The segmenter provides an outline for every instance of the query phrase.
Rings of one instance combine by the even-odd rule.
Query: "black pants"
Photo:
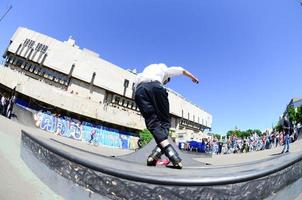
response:
[[[154,137],[157,144],[168,138],[169,131],[170,125],[170,120],[169,107],[168,94],[165,88],[158,82],[149,82],[147,83],[143,83],[139,84],[136,90],[135,95],[135,101],[139,109],[145,120],[146,125],[147,129],[151,132]]]

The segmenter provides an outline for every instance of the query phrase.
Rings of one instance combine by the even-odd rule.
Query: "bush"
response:
[[[141,131],[140,130],[139,135],[141,144],[141,148],[142,147],[149,143],[153,138],[153,137],[149,130],[147,129],[145,129]]]

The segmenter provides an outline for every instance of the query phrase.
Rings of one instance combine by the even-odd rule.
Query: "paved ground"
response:
[[[36,176],[27,166],[20,157],[20,126],[14,122],[11,121],[1,116],[0,117],[0,178],[0,199],[31,199],[35,200],[43,199],[48,200],[59,199],[63,199],[52,191],[42,182]]]
[[[212,165],[228,165],[237,164],[254,161],[260,160],[264,159],[269,158],[273,155],[279,154],[282,150],[284,146],[279,146],[276,148],[274,148],[266,150],[254,152],[245,153],[237,154],[229,154],[213,155],[212,158],[206,158],[208,157],[196,159],[200,161],[208,163]],[[290,144],[290,152],[294,152],[301,151],[302,149],[302,140],[300,139],[295,142]]]
[[[39,135],[46,138],[51,138],[65,144],[73,146],[88,151],[107,156],[115,156],[127,154],[133,152],[128,150],[107,148],[108,147],[95,147],[82,142],[54,135],[50,133],[31,127],[25,126],[0,116],[0,175],[0,199],[64,199],[55,193],[39,179],[36,176],[27,166],[20,157],[20,133],[22,129],[31,133]],[[244,154],[215,155],[211,158],[203,157],[197,159],[200,161],[209,163],[213,165],[221,165],[238,164],[253,161],[269,158],[274,154],[280,153],[282,151],[282,147],[274,148],[274,149]],[[302,140],[298,140],[298,141],[290,145],[291,152],[301,151],[302,147]],[[301,195],[295,200],[302,198]]]

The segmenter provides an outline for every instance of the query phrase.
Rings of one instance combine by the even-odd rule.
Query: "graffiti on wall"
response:
[[[55,116],[48,112],[37,112],[34,116],[35,125],[41,129],[62,136],[70,138],[77,140],[86,142],[90,141],[92,133],[94,135],[93,142],[99,145],[109,146],[111,147],[127,149],[138,149],[138,137],[130,136],[130,133],[120,131],[116,129],[114,129],[99,125],[95,125],[91,123],[83,121],[76,120],[68,117],[61,117]]]

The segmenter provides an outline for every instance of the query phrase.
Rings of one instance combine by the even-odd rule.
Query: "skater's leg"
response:
[[[168,140],[165,140],[160,143],[162,147],[162,151],[168,158],[173,164],[175,167],[181,169],[182,167],[182,162],[181,164],[182,159],[179,156],[177,152],[169,142]]]
[[[141,113],[145,119],[145,121],[147,128],[152,134],[158,146],[175,166],[181,166],[181,160],[178,155],[174,148],[169,144],[168,137],[170,125],[170,119],[169,106],[168,95],[165,89],[161,87],[157,86],[151,87],[145,86],[147,87],[142,87],[137,89],[135,96],[135,101]],[[153,154],[152,152],[148,158],[147,164],[152,164],[156,163],[156,160],[160,159],[160,156],[152,156]],[[156,152],[160,152],[158,148]]]

